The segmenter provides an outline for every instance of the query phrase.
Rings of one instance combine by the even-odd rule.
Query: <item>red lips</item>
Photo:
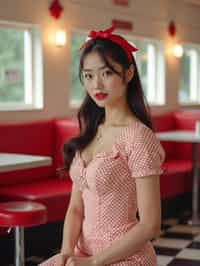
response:
[[[101,100],[107,97],[108,94],[104,93],[97,93],[96,95],[95,93],[95,98],[98,98],[96,99]]]

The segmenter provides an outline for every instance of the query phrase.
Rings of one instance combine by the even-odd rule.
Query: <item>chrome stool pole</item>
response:
[[[19,226],[17,226],[14,228],[15,236],[15,266],[25,266],[25,262],[24,249],[24,228]]]

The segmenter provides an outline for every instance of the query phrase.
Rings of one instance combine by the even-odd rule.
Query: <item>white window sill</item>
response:
[[[80,102],[78,101],[76,102],[71,102],[70,105],[71,110],[72,109],[76,109],[80,108],[80,107],[82,103],[80,100]]]
[[[181,106],[185,107],[189,106],[188,107],[192,106],[190,107],[199,106],[200,106],[200,103],[198,102],[191,102],[187,103],[179,103],[180,108]]]
[[[0,111],[27,111],[38,110],[42,110],[43,108],[43,106],[27,105],[0,105]]]
[[[167,104],[163,103],[157,103],[153,102],[149,103],[148,101],[148,105],[151,107],[163,107]]]

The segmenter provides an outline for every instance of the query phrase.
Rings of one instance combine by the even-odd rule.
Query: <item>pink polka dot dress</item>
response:
[[[123,128],[119,137],[109,152],[101,152],[97,154],[87,166],[85,164],[81,157],[80,152],[76,152],[70,168],[70,175],[75,186],[81,191],[84,205],[84,218],[80,236],[74,252],[83,256],[91,256],[111,245],[114,240],[121,237],[139,222],[136,216],[137,208],[136,185],[135,179],[138,178],[153,175],[159,175],[163,172],[161,166],[165,157],[163,148],[153,132],[139,121],[133,124]],[[141,249],[128,258],[109,265],[116,266],[157,266],[156,255],[152,244],[149,240]],[[54,266],[55,256],[41,265],[45,266]]]

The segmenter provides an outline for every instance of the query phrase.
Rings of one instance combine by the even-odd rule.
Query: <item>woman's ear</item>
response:
[[[133,64],[132,63],[126,71],[126,81],[127,83],[132,79],[134,75],[134,71],[135,69]]]

